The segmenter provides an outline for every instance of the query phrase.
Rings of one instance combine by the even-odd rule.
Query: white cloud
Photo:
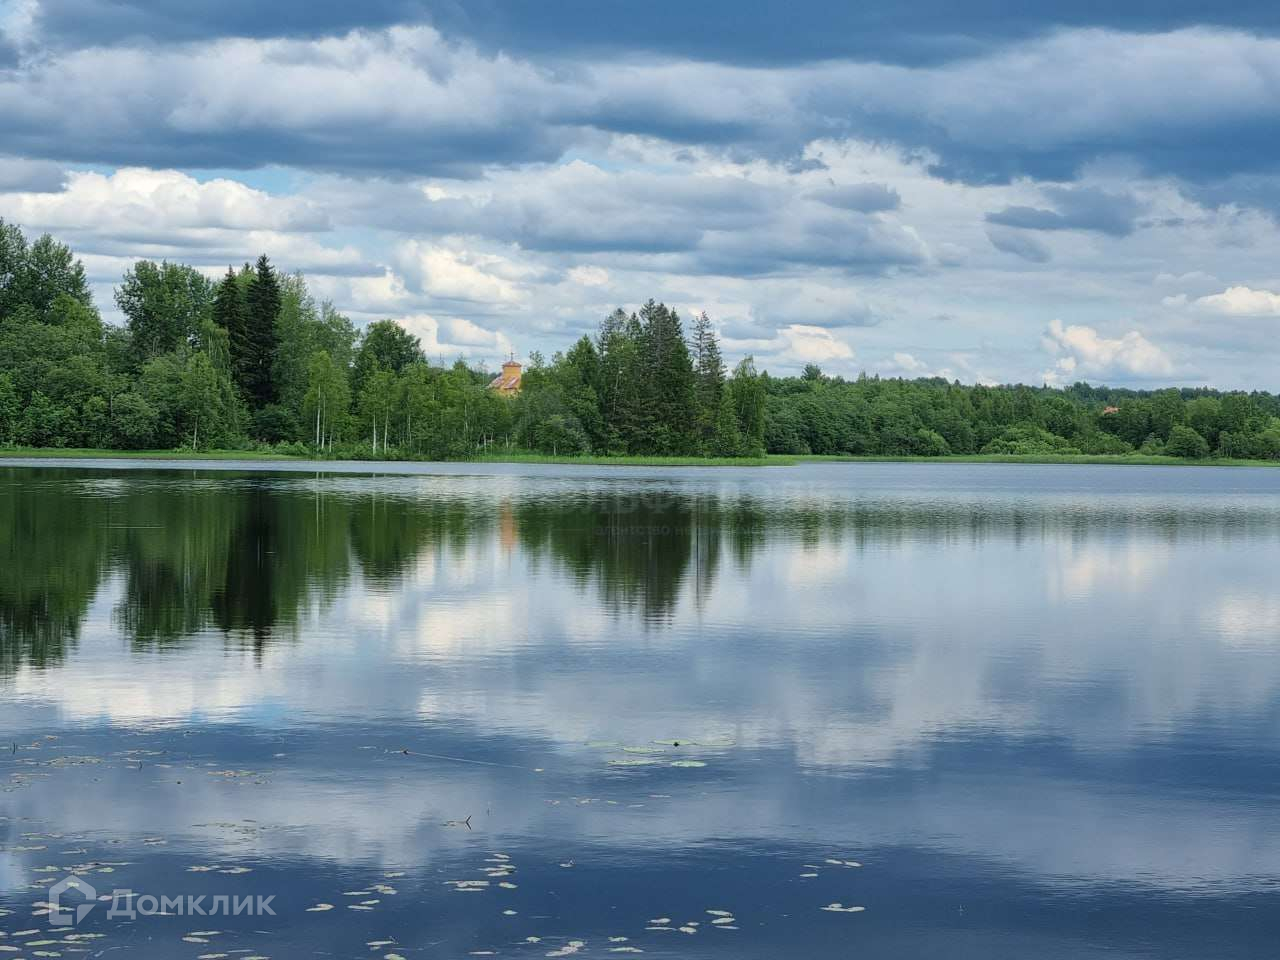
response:
[[[894,366],[898,369],[910,373],[919,373],[925,371],[928,367],[928,365],[911,354],[904,352],[895,352],[892,358]]]
[[[607,285],[610,279],[608,271],[600,267],[590,266],[580,266],[569,269],[567,278],[574,283],[591,287],[598,287]]]
[[[470,360],[492,365],[514,351],[512,341],[503,333],[487,329],[463,318],[451,317],[440,318],[426,313],[413,313],[396,320],[402,327],[419,338],[423,351],[431,362],[448,362],[463,355]]]
[[[1245,286],[1233,286],[1220,293],[1199,297],[1193,301],[1195,306],[1207,311],[1230,316],[1280,316],[1280,294],[1263,289],[1256,289]]]
[[[8,38],[11,42],[20,47],[31,44],[37,37],[36,22],[39,11],[39,0],[6,0],[5,4],[0,4],[0,38]]]
[[[501,257],[454,250],[442,246],[411,240],[400,245],[397,250],[396,261],[411,289],[441,299],[466,301],[501,306],[512,304],[522,299],[522,293],[511,278],[524,272],[513,263]]]
[[[1130,331],[1117,338],[1105,338],[1095,328],[1085,325],[1065,326],[1055,318],[1049,325],[1044,341],[1045,348],[1058,355],[1053,367],[1042,375],[1046,383],[1062,383],[1070,379],[1088,378],[1148,379],[1173,376],[1176,366],[1168,354],[1137,331]]]
[[[798,364],[853,360],[854,350],[847,343],[833,335],[831,331],[824,328],[800,324],[792,324],[778,331],[781,349],[776,354],[781,361]]]
[[[226,178],[202,182],[180,171],[122,168],[108,175],[96,172],[73,172],[68,176],[65,188],[56,192],[31,192],[0,195],[0,211],[29,227],[138,240],[182,237],[192,241],[209,240],[216,231],[270,230],[276,232],[312,232],[329,230],[328,217],[307,199],[272,195]]]

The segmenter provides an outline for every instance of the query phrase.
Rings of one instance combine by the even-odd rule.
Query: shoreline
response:
[[[358,464],[471,463],[552,464],[592,466],[651,467],[754,467],[791,466],[808,463],[1060,464],[1075,465],[1230,467],[1280,468],[1280,461],[1209,458],[1196,460],[1164,456],[1073,454],[968,454],[940,456],[836,455],[769,454],[761,458],[733,458],[637,456],[560,456],[514,453],[503,455],[488,455],[466,460],[437,461],[402,459],[377,460],[315,457],[259,451],[211,450],[203,451],[167,450],[121,450],[74,448],[0,448],[0,464],[18,460],[76,460],[253,462]]]

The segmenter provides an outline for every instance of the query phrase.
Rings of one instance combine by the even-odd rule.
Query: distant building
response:
[[[500,395],[511,396],[519,393],[521,386],[522,368],[520,363],[512,358],[505,362],[502,367],[502,373],[490,382],[489,388],[497,391]]]
[[[1119,413],[1119,408],[1115,406],[1106,406],[1102,411],[1102,415],[1113,415]]]

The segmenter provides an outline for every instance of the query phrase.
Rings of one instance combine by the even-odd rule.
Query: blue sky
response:
[[[966,381],[1223,385],[1274,389],[1279,318],[1280,14],[1271,3],[1025,3],[910,1],[888,4],[566,0],[373,0],[369,2],[210,0],[0,0],[0,217],[64,238],[83,256],[109,319],[112,287],[135,256],[181,260],[216,273],[265,251],[358,322],[390,316],[421,337],[430,355],[486,361],[565,347],[614,307],[653,297],[714,318],[731,359],[749,353],[778,373],[816,362],[829,372],[951,376]]]

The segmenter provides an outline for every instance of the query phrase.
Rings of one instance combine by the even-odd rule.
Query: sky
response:
[[[488,364],[566,348],[616,306],[633,309],[650,297],[713,320],[731,362],[745,355],[779,375],[816,363],[831,375],[942,376],[963,381],[1280,389],[1280,226],[1280,9],[1272,3],[1005,2],[758,0],[556,0],[275,0],[0,0],[0,217],[68,242],[84,261],[105,317],[119,322],[111,290],[137,257],[187,262],[214,276],[263,252],[359,324],[390,317],[420,337],[430,359]]]

